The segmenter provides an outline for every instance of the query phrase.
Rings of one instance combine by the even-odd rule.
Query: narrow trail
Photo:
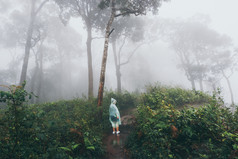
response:
[[[120,127],[120,134],[112,134],[112,132],[109,133],[104,137],[103,142],[106,148],[107,153],[106,155],[106,159],[128,159],[130,158],[126,155],[124,147],[125,145],[125,143],[131,131],[131,126],[129,125],[133,124],[134,120],[134,116],[132,115],[126,115],[122,117],[121,118],[122,124]]]

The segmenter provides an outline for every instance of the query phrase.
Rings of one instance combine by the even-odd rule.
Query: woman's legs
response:
[[[119,130],[119,126],[116,127],[117,133]]]
[[[119,128],[119,124],[117,122],[116,125],[117,134],[120,133]]]
[[[116,133],[120,133],[119,129],[119,125],[118,122],[112,122],[113,134]],[[116,132],[115,130],[116,128]]]
[[[113,134],[117,133],[116,132],[115,130],[116,128],[116,123],[115,122],[111,122],[113,130]]]

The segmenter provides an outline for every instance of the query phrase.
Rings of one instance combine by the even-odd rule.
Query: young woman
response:
[[[119,125],[121,125],[120,113],[119,113],[118,109],[115,104],[116,104],[117,101],[115,99],[111,98],[111,104],[109,110],[109,121],[111,122],[113,130],[113,134],[117,133],[118,134],[120,133],[119,129]],[[116,132],[115,130],[116,128]]]

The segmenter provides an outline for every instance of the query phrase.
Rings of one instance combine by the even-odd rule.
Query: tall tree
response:
[[[72,80],[71,76],[72,76],[71,66],[72,60],[79,56],[81,52],[80,44],[82,39],[80,35],[73,28],[64,26],[59,19],[59,18],[54,15],[50,18],[48,13],[48,18],[46,26],[44,31],[45,33],[45,39],[41,38],[41,42],[38,44],[36,49],[34,49],[36,54],[36,68],[38,75],[35,82],[32,76],[31,82],[36,86],[34,86],[36,94],[39,98],[36,99],[36,102],[47,100],[43,95],[47,94],[53,99],[59,99],[66,98],[70,96],[73,88],[72,84]],[[52,83],[50,87],[45,84],[50,82]],[[47,67],[42,68],[45,64]],[[52,90],[52,95],[51,93],[49,90]],[[34,75],[35,70],[32,74]]]
[[[37,8],[37,5],[36,7],[37,1],[35,0],[31,0],[31,10],[29,24],[26,37],[25,52],[23,64],[20,79],[20,84],[22,84],[26,79],[28,64],[30,52],[32,45],[32,37],[34,29],[34,25],[37,15],[45,4],[50,0],[45,0],[41,1]]]
[[[125,0],[117,0],[119,1],[113,0],[102,0],[99,6],[101,9],[110,8],[110,17],[107,23],[105,34],[104,48],[102,60],[100,78],[98,93],[98,106],[101,106],[103,101],[103,93],[105,81],[106,66],[108,50],[109,40],[110,35],[112,32],[111,27],[113,22],[116,17],[131,15],[136,15],[134,16],[143,15],[147,15],[145,14],[149,11],[153,11],[155,13],[157,12],[160,5],[163,0],[129,0],[131,1]]]
[[[101,13],[99,7],[98,9],[99,0],[55,0],[58,5],[60,6],[61,10],[61,17],[62,21],[66,24],[69,20],[71,16],[74,17],[81,17],[86,27],[87,31],[87,43],[86,41],[87,49],[88,69],[88,96],[89,98],[93,96],[93,75],[92,56],[92,42],[93,38],[92,33],[93,29],[97,28],[97,23],[101,18],[100,19]]]
[[[130,17],[126,16],[127,17],[122,17],[117,19],[114,22],[112,26],[114,28],[114,32],[111,36],[111,41],[114,59],[116,72],[117,85],[117,89],[118,93],[121,93],[122,88],[121,83],[121,75],[122,77],[121,71],[121,67],[124,66],[129,63],[131,59],[137,50],[144,44],[143,39],[144,26],[143,22],[141,18]],[[128,51],[123,51],[123,49],[128,42],[136,43],[137,46],[131,51],[127,50]],[[116,47],[119,46],[119,48]]]
[[[164,24],[165,26],[162,31],[167,37],[173,50],[174,49],[178,56],[180,61],[180,68],[183,69],[187,78],[191,83],[192,89],[196,89],[195,82],[198,81],[201,90],[203,91],[203,81],[207,79],[207,75],[209,71],[210,65],[211,64],[208,58],[213,52],[224,50],[224,48],[230,45],[230,41],[229,37],[222,35],[211,29],[207,25],[203,24],[199,19],[199,21],[194,18],[194,19],[186,21],[177,21],[169,20]]]
[[[227,84],[229,91],[231,100],[231,104],[234,105],[234,97],[230,80],[230,78],[233,74],[235,69],[237,66],[237,62],[238,60],[236,52],[231,51],[227,49],[228,50],[222,50],[220,51],[218,50],[214,52],[210,52],[212,53],[207,57],[210,59],[211,66],[210,64],[210,71],[211,69],[209,76],[210,74],[211,78],[215,76],[216,78],[220,77],[220,76],[224,78],[227,83]],[[221,81],[221,78],[220,79]]]

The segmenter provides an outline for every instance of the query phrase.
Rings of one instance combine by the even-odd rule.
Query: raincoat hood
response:
[[[111,104],[116,104],[117,101],[113,98],[111,98]]]

